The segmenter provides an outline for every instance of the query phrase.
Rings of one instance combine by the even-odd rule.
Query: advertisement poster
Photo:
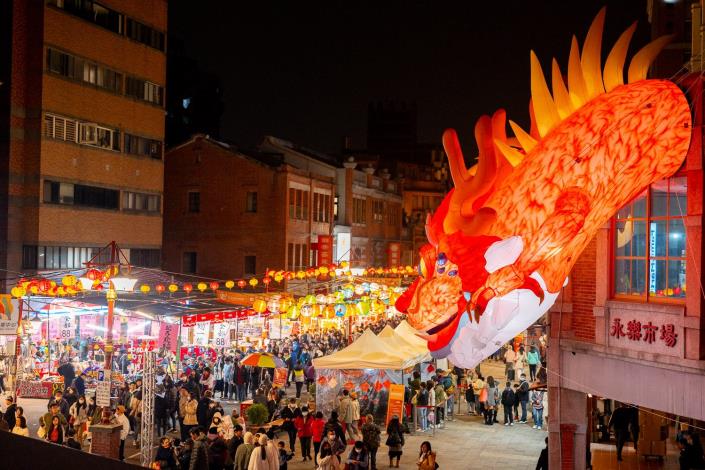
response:
[[[395,414],[397,416],[401,419],[403,418],[404,396],[404,386],[401,384],[391,384],[390,387],[388,400],[387,413],[385,424],[388,424]]]
[[[288,368],[276,368],[274,372],[274,378],[272,384],[275,386],[282,388],[285,386],[288,373]]]
[[[13,299],[11,295],[0,294],[0,335],[16,335],[19,321],[19,299]]]
[[[66,316],[60,319],[61,328],[60,333],[60,339],[63,341],[75,338],[76,332],[75,317],[70,316]]]
[[[289,321],[280,321],[279,319],[269,320],[269,339],[279,339],[286,338],[292,335],[292,323]]]
[[[160,328],[158,342],[159,348],[162,348],[172,352],[176,353],[179,325],[164,322],[160,322]]]
[[[210,323],[203,322],[205,323],[197,323],[193,328],[194,344],[200,346],[207,346],[209,337]]]

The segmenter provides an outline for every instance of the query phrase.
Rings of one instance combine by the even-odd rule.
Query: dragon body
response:
[[[603,75],[600,58],[604,8],[593,22],[580,55],[574,37],[568,67],[568,88],[554,59],[551,95],[536,56],[531,53],[532,127],[529,133],[510,121],[516,138],[507,139],[505,111],[479,118],[474,130],[479,152],[477,165],[468,171],[454,130],[445,131],[443,140],[455,186],[427,222],[428,245],[422,247],[419,268],[420,276],[395,304],[427,340],[434,357],[449,357],[456,366],[472,367],[538,319],[553,305],[575,262],[596,233],[622,207],[652,183],[673,174],[681,166],[690,144],[690,108],[682,91],[671,81],[645,79],[649,65],[668,38],[656,39],[633,57],[628,72],[628,83],[623,83],[623,63],[635,24],[620,37],[606,61]]]

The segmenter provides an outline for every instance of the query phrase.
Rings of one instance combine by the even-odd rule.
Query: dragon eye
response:
[[[439,253],[438,255],[437,262],[438,266],[443,266],[445,265],[447,261],[447,255],[446,257],[445,253]]]

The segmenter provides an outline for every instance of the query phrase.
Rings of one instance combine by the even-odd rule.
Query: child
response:
[[[279,470],[287,470],[288,466],[287,462],[293,457],[294,453],[292,452],[287,452],[285,448],[285,444],[283,440],[278,442],[279,458]]]
[[[520,384],[516,383],[513,386],[514,390],[515,400],[513,406],[514,416],[514,420],[515,422],[519,420],[518,408],[519,406],[520,401],[518,397],[518,391],[519,385]]]

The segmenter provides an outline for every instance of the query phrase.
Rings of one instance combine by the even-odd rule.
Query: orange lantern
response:
[[[260,314],[266,311],[267,309],[267,302],[261,299],[256,299],[253,303],[253,308],[256,312]]]
[[[165,290],[165,286],[161,284],[157,284],[155,287],[155,290],[160,294],[164,292]]]
[[[262,281],[262,283],[266,286],[268,286],[271,282],[271,277],[267,276],[265,276]]]
[[[219,283],[216,281],[211,281],[209,285],[210,289],[214,291],[218,289],[219,287]]]
[[[183,286],[183,290],[188,294],[190,294],[192,292],[193,288],[192,284],[188,283],[185,283]]]
[[[240,289],[241,289],[245,288],[247,284],[245,280],[241,279],[242,280],[238,280],[237,284]]]

